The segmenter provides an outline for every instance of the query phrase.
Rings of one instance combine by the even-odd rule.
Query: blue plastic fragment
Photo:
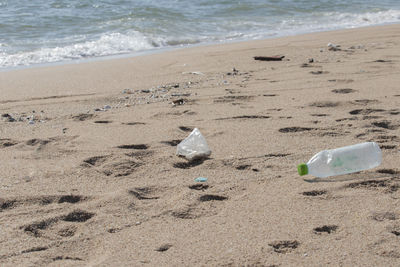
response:
[[[204,177],[199,177],[194,180],[197,182],[207,182],[208,179]]]

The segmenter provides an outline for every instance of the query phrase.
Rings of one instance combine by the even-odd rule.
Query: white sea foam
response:
[[[389,11],[372,12],[356,14],[350,13],[329,12],[313,14],[304,18],[293,18],[289,20],[283,20],[279,27],[281,31],[284,31],[282,35],[319,31],[348,28],[353,28],[377,25],[393,23],[400,23],[400,10],[387,10]]]
[[[62,47],[44,48],[32,51],[19,53],[8,55],[4,52],[0,54],[0,66],[7,67],[21,66],[44,63],[48,63],[81,59],[128,53],[151,49],[155,47],[156,45],[153,41],[137,32],[132,32],[128,35],[117,33],[106,34],[102,36],[97,40],[73,44]]]

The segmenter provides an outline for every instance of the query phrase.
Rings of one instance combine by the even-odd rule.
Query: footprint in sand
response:
[[[314,114],[310,114],[311,116],[316,117],[322,117],[331,116],[328,114],[320,113],[316,113]]]
[[[51,140],[35,139],[31,139],[25,142],[25,144],[29,146],[44,145],[48,144],[49,143],[55,140]]]
[[[131,160],[123,159],[124,160],[120,160],[106,164],[103,167],[103,173],[107,176],[121,177],[130,175],[130,174],[134,173],[137,168],[143,165],[142,163]]]
[[[117,148],[124,149],[132,149],[141,150],[145,150],[149,148],[149,146],[145,144],[131,144],[129,145],[123,145],[117,146]]]
[[[195,208],[191,207],[187,207],[187,208],[175,210],[171,212],[171,216],[172,216],[179,219],[195,219],[201,217],[201,214],[197,214]]]
[[[94,213],[93,213],[81,210],[75,210],[63,216],[62,216],[46,219],[41,221],[29,224],[25,226],[19,227],[22,229],[27,233],[34,236],[35,237],[42,237],[44,234],[44,230],[46,230],[51,226],[59,222],[59,221],[72,222],[78,222],[80,223],[85,222],[90,219],[96,214]],[[65,232],[61,232],[61,236],[63,236]],[[71,227],[69,231],[73,231]],[[58,232],[58,235],[60,235],[60,232]]]
[[[209,187],[209,185],[208,184],[198,183],[199,184],[194,184],[189,186],[189,189],[195,190],[199,190],[204,191],[208,189]]]
[[[197,160],[196,160],[188,162],[187,161],[183,162],[178,162],[173,164],[173,167],[176,168],[183,169],[187,169],[195,167],[200,165],[206,160],[204,159],[199,159]]]
[[[387,228],[388,232],[398,237],[400,237],[400,227],[397,223],[397,225],[389,226]]]
[[[99,124],[109,124],[113,122],[109,120],[96,120],[98,121],[94,121],[94,123]]]
[[[66,260],[77,261],[83,261],[83,259],[78,257],[62,256],[58,256],[51,259],[54,261]]]
[[[369,252],[382,257],[395,259],[396,260],[400,259],[400,246],[397,240],[394,240],[398,238],[393,239],[389,238],[381,238],[381,239],[372,244],[370,244],[368,250]]]
[[[397,236],[400,236],[400,231],[393,231],[390,233],[392,233]]]
[[[296,127],[287,127],[279,129],[279,132],[283,133],[287,133],[302,132],[310,131],[314,129],[315,128],[304,127],[300,127],[294,126]]]
[[[267,119],[271,118],[270,116],[258,115],[240,115],[242,116],[238,116],[223,118],[218,118],[214,120],[227,120],[244,119]]]
[[[52,218],[44,220],[43,220],[39,222],[30,224],[24,227],[23,228],[25,232],[34,236],[35,237],[40,237],[42,236],[42,232],[41,231],[46,229],[51,225],[58,221],[58,219],[56,218]]]
[[[153,195],[156,190],[154,188],[150,187],[138,187],[128,191],[129,194],[132,195],[139,200],[152,200],[159,199],[159,197]]]
[[[317,227],[313,229],[314,233],[319,234],[325,233],[330,234],[334,232],[338,229],[338,226],[336,225],[325,225],[321,227]]]
[[[373,122],[370,124],[376,127],[381,128],[382,128],[390,130],[396,130],[398,127],[398,125],[391,125],[393,124],[389,121],[379,121],[377,122]]]
[[[310,73],[314,75],[328,74],[330,72],[326,71],[311,71]]]
[[[342,89],[335,89],[330,92],[332,92],[338,94],[347,94],[357,92],[356,90],[349,88],[344,88]]]
[[[95,166],[100,165],[106,161],[110,156],[95,156],[84,160],[83,162],[90,165],[91,166]]]
[[[308,191],[302,192],[302,195],[307,196],[321,196],[327,194],[327,191],[325,190],[311,190],[313,191]]]
[[[92,198],[79,195],[45,195],[47,196],[31,197],[22,197],[7,199],[0,199],[0,212],[16,208],[22,206],[24,207],[32,205],[49,205],[55,203],[61,204],[64,203],[76,204],[77,203],[89,200]]]
[[[145,158],[150,156],[154,154],[154,151],[140,150],[139,151],[129,152],[130,153],[125,153],[126,156],[137,159],[142,160]]]
[[[65,227],[58,231],[58,235],[62,237],[69,237],[74,236],[77,230],[77,227],[75,226],[69,226]]]
[[[300,244],[298,241],[294,240],[285,240],[283,241],[275,241],[268,244],[270,246],[274,249],[275,252],[280,253],[284,253],[282,254],[288,253],[292,251],[297,248]]]
[[[327,81],[331,82],[344,83],[351,83],[355,81],[351,79],[332,79]]]
[[[93,114],[85,113],[81,113],[83,114],[73,115],[72,118],[74,121],[85,121],[93,118],[96,116]]]
[[[212,201],[220,201],[227,200],[228,198],[224,196],[208,194],[204,195],[203,195],[199,197],[199,201],[201,202]]]
[[[374,212],[371,217],[373,220],[381,222],[386,220],[391,221],[397,220],[399,218],[398,214],[397,214],[393,212]]]
[[[386,150],[392,150],[397,148],[397,146],[395,145],[381,145],[380,148]]]
[[[229,96],[224,96],[215,98],[213,102],[216,103],[231,103],[235,101],[245,101],[247,102],[253,99],[254,99],[255,96],[243,95],[244,96],[232,95],[227,95]]]
[[[244,164],[236,166],[235,165],[235,169],[243,171],[241,170],[251,170],[255,172],[259,172],[259,169],[255,168],[252,168],[252,165],[248,164]]]
[[[121,123],[124,125],[134,126],[135,125],[146,125],[146,123],[140,122],[129,122],[125,123]]]
[[[35,247],[21,251],[21,254],[30,253],[35,252],[44,251],[50,248],[46,246],[37,246],[39,247]]]
[[[107,176],[111,176],[118,177],[127,176],[133,173],[139,167],[143,165],[142,161],[137,161],[130,159],[118,157],[113,157],[111,154],[106,156],[98,156],[92,157],[85,159],[81,165],[81,167],[88,168],[94,168],[100,172]],[[139,156],[134,159],[140,159],[141,157]]]
[[[164,144],[172,146],[176,146],[183,140],[179,139],[174,139],[176,140],[165,141],[161,141],[162,144]]]
[[[276,94],[264,94],[261,96],[268,97],[274,97],[279,95]]]
[[[18,142],[11,139],[6,138],[4,139],[0,139],[0,148],[4,148],[13,146],[18,144]]]
[[[308,105],[311,107],[326,108],[330,108],[339,106],[341,103],[342,102],[325,101],[319,101],[311,103]]]
[[[377,113],[387,111],[383,109],[372,109],[368,108],[366,109],[356,109],[349,112],[349,114],[354,115],[368,115],[372,113]]]
[[[250,169],[252,165],[248,164],[242,164],[244,165],[239,165],[234,168],[238,170],[243,170]]]
[[[393,115],[399,115],[400,113],[400,111],[396,109],[393,109],[389,111],[388,114]]]
[[[194,128],[193,127],[179,126],[178,128],[182,131],[186,132],[190,132],[193,131]]]
[[[355,104],[366,105],[374,103],[377,104],[375,103],[379,103],[379,101],[378,100],[362,99],[358,99],[360,100],[355,100],[351,103]]]
[[[205,194],[200,196],[193,202],[191,197],[190,203],[180,207],[174,209],[170,214],[174,217],[180,219],[193,219],[205,216],[211,216],[217,214],[217,210],[215,208],[216,205],[215,202],[221,202],[229,199],[228,197],[220,195],[214,194]],[[203,185],[193,185],[190,189],[198,191],[202,191],[210,188],[205,184]],[[203,208],[206,204],[207,208]],[[192,192],[195,194],[197,192]]]
[[[351,183],[345,186],[345,187],[349,188],[360,189],[384,189],[383,193],[393,193],[397,191],[400,187],[400,183],[397,182],[397,177],[391,177],[393,178],[377,179],[369,180]],[[394,175],[398,173],[392,170],[382,169],[383,170],[378,170],[377,173],[381,173],[385,174]]]
[[[61,217],[61,220],[69,222],[85,222],[90,219],[96,214],[81,210],[76,210],[66,215]]]
[[[165,244],[164,244],[155,249],[155,251],[162,252],[164,252],[168,250],[172,247],[172,244],[167,244],[169,243]]]
[[[45,150],[45,149],[54,150],[58,146],[57,152],[61,152],[62,151],[66,153],[70,153],[70,150],[66,150],[65,147],[59,147],[61,145],[65,145],[69,147],[73,146],[73,145],[72,141],[78,137],[80,136],[67,136],[63,135],[65,136],[61,136],[51,137],[46,139],[42,139],[36,138],[30,139],[24,142],[22,142],[17,146],[20,148],[26,148],[30,150],[34,148],[36,153]],[[54,153],[52,156],[53,158],[56,154],[58,155],[62,155],[62,153]]]

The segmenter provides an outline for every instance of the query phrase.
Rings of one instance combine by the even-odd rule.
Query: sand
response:
[[[398,156],[400,135],[400,48],[400,25],[383,26],[319,33],[265,40],[188,48],[136,57],[32,68],[0,72],[0,236],[0,266],[400,266],[400,161]],[[296,165],[307,160],[319,151],[373,140],[382,147],[383,163],[377,168],[359,173],[323,179],[298,175]],[[198,127],[213,151],[207,160],[191,164],[176,155],[176,145]],[[286,56],[280,61],[257,61],[254,56]],[[327,49],[328,42],[341,46],[337,51]],[[205,183],[194,182],[197,177],[209,178]]]

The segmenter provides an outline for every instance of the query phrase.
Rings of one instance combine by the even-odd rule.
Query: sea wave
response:
[[[291,30],[297,25],[298,28],[308,32],[316,31],[336,29],[345,28],[353,28],[377,25],[393,23],[400,23],[400,10],[387,10],[389,11],[384,11],[360,13],[351,13],[329,12],[313,14],[300,20],[296,18],[291,19],[282,21],[281,25],[280,25],[282,29]]]
[[[0,66],[5,67],[12,67],[30,65],[34,64],[49,63],[74,60],[105,56],[122,54],[151,49],[152,49],[160,45],[157,42],[148,38],[142,34],[137,32],[131,32],[130,34],[112,33],[102,35],[98,40],[82,42],[68,45],[61,47],[48,47],[26,52],[21,52],[13,54],[8,54],[3,51],[0,55]]]

